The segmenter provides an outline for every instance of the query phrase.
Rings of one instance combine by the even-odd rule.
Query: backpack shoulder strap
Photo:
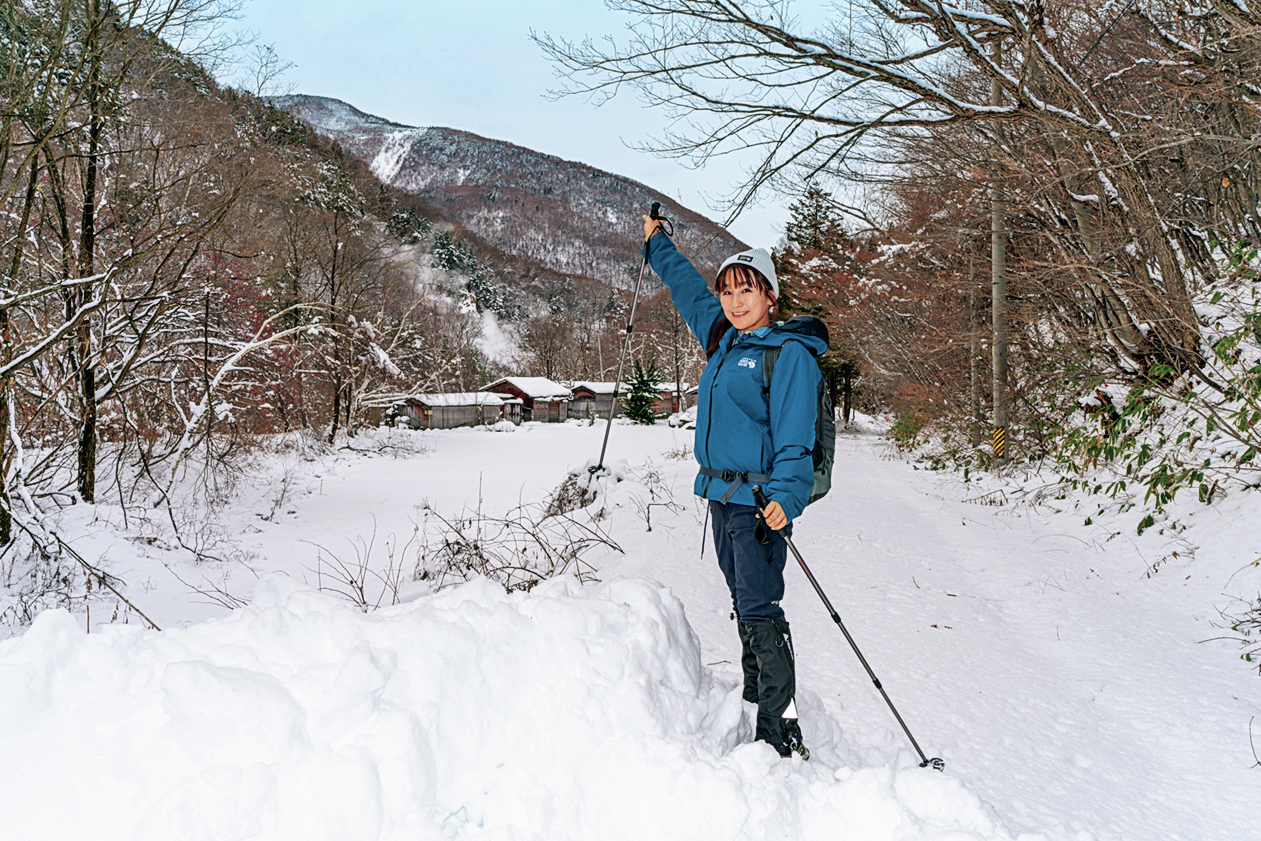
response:
[[[770,388],[773,370],[782,350],[782,345],[765,348],[763,360],[763,394],[769,395]]]
[[[769,395],[773,371],[777,361],[782,351],[783,345],[777,345],[765,348],[763,360],[763,395]],[[792,341],[791,333],[789,337]]]

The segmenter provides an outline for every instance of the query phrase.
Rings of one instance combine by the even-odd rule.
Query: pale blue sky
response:
[[[665,115],[642,107],[629,90],[599,109],[579,97],[548,102],[545,91],[559,86],[552,67],[529,37],[530,29],[572,39],[622,32],[629,18],[606,9],[600,0],[549,0],[537,3],[508,0],[336,0],[247,0],[241,25],[258,33],[260,43],[273,44],[280,56],[297,64],[284,79],[294,92],[330,96],[343,100],[366,112],[408,125],[453,127],[578,161],[638,180],[717,220],[716,201],[741,179],[740,161],[731,157],[697,172],[681,164],[627,148],[663,130]],[[731,230],[753,246],[770,247],[780,238],[787,215],[784,203],[771,199],[745,212]]]

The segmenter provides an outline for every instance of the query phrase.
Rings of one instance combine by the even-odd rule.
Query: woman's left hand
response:
[[[785,527],[788,523],[788,519],[782,508],[778,502],[771,501],[767,507],[761,510],[761,514],[767,525],[773,530],[778,531]]]

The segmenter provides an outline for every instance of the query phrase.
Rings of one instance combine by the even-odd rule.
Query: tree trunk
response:
[[[328,437],[328,444],[334,444],[339,425],[341,414],[341,408],[342,388],[339,380],[335,378],[334,385],[333,396],[332,419],[330,431]]]
[[[992,382],[994,457],[997,465],[1007,462],[1006,435],[1008,422],[1007,385],[1008,351],[1008,327],[1006,315],[1006,281],[1005,264],[1006,258],[1004,194],[997,161],[994,165],[991,208],[991,280],[993,341],[992,346]],[[991,91],[991,103],[996,106],[1002,105],[1002,87],[998,81],[993,81]],[[995,61],[999,61],[1001,48],[997,43],[994,48]],[[997,143],[994,150],[996,157],[1000,150]]]
[[[980,446],[983,421],[981,407],[980,345],[979,309],[978,292],[975,282],[974,265],[970,257],[969,264],[969,288],[968,292],[969,304],[970,366],[970,414],[971,418],[969,439],[972,447]]]
[[[842,417],[843,421],[846,425],[850,422],[852,415],[852,372],[847,369],[844,375],[842,390]]]
[[[90,63],[88,86],[89,123],[87,156],[84,176],[78,273],[81,278],[91,277],[94,272],[95,226],[95,211],[99,153],[102,128],[100,75],[101,71],[100,39],[101,13],[99,0],[89,0],[90,19],[86,45]],[[85,503],[95,502],[95,471],[98,445],[96,390],[90,319],[83,319],[72,341],[77,345],[78,377],[80,404],[77,487],[79,496]],[[79,306],[92,299],[90,287],[82,286],[71,296]]]
[[[12,526],[11,497],[7,483],[12,455],[9,448],[8,429],[11,378],[5,378],[0,384],[0,476],[5,480],[0,486],[0,546],[6,546],[12,541]],[[38,157],[33,155],[22,214],[17,229],[8,280],[14,289],[18,288],[18,276],[21,270],[27,228],[32,212],[37,189]],[[6,364],[12,359],[12,350],[9,312],[6,306],[0,309],[0,361]]]
[[[1087,265],[1082,272],[1085,287],[1090,291],[1095,318],[1100,329],[1110,341],[1101,346],[1113,348],[1116,354],[1126,354],[1121,366],[1143,367],[1148,344],[1135,324],[1125,302],[1120,298],[1103,272],[1100,233],[1095,211],[1087,202],[1070,199],[1078,232],[1086,252]],[[1058,168],[1072,197],[1092,192],[1082,182],[1075,170],[1067,145],[1061,135],[1053,130],[1047,130],[1046,135],[1055,154]]]
[[[345,427],[348,437],[354,437],[357,430],[354,422],[355,418],[355,410],[358,400],[358,390],[354,379],[352,378],[347,384],[345,389],[346,395],[344,400],[345,412]]]

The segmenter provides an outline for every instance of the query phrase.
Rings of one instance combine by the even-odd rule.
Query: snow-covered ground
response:
[[[990,504],[1001,495],[897,460],[874,430],[843,433],[833,492],[798,521],[795,541],[926,753],[946,759],[945,774],[925,769],[801,572],[790,568],[785,602],[799,657],[799,712],[812,759],[781,760],[765,745],[750,743],[752,710],[738,697],[738,642],[711,546],[701,558],[702,508],[692,501],[689,430],[615,426],[608,459],[627,480],[605,488],[601,526],[624,551],[592,550],[596,584],[563,577],[511,595],[485,579],[440,590],[410,580],[418,547],[437,540],[437,519],[479,509],[489,517],[541,499],[598,453],[602,426],[566,425],[407,434],[407,439],[364,436],[328,455],[295,448],[266,460],[221,517],[216,544],[225,560],[194,565],[172,547],[161,523],[101,506],[68,510],[61,526],[82,553],[128,582],[128,597],[164,630],[156,632],[103,596],[86,612],[47,611],[22,635],[0,643],[0,809],[5,837],[28,839],[648,839],[1241,839],[1255,836],[1256,774],[1248,727],[1261,708],[1261,680],[1224,635],[1218,610],[1259,590],[1257,499],[1238,493],[1214,506],[1177,509],[1186,531],[1134,533],[1134,517],[1085,519],[1069,499],[1031,507]],[[363,597],[384,606],[366,613],[341,594],[363,560],[380,577],[366,576]],[[396,600],[386,567],[404,571]]]

